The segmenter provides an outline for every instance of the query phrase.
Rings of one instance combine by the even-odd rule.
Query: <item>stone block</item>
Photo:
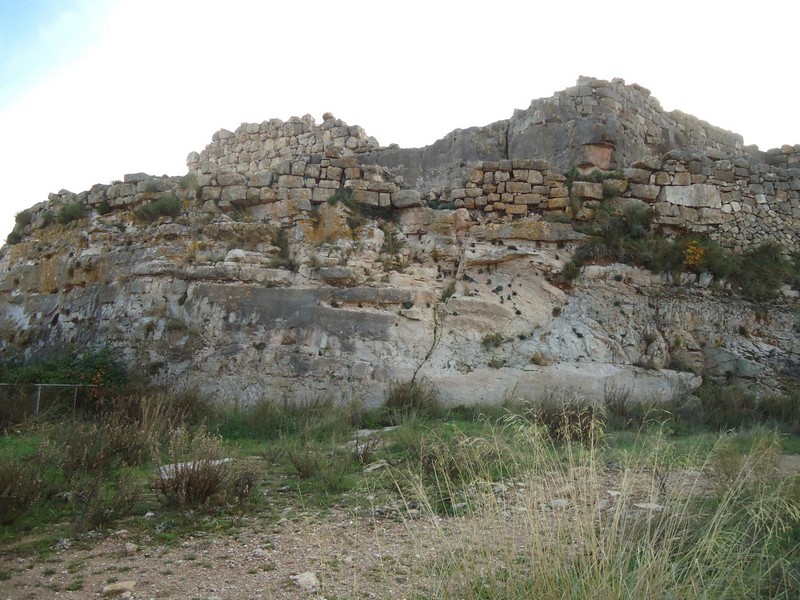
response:
[[[566,198],[550,198],[547,203],[548,210],[563,209],[569,206],[569,200]]]
[[[575,181],[572,186],[572,196],[576,198],[585,199],[603,199],[603,187],[601,183],[596,183],[580,181]]]
[[[508,181],[505,185],[506,192],[518,194],[525,193],[529,193],[531,190],[531,184],[526,181]]]
[[[317,187],[312,190],[312,202],[316,204],[321,204],[327,201],[334,193],[332,189],[327,188]]]
[[[672,185],[678,185],[682,186],[691,185],[691,174],[687,172],[676,172],[673,176],[672,181]]]
[[[664,185],[669,185],[671,182],[670,174],[666,172],[662,171],[655,172],[654,181],[655,185],[663,186]]]
[[[303,176],[305,174],[305,170],[307,163],[304,161],[297,161],[292,163],[291,170],[291,175]]]
[[[389,193],[393,192],[397,190],[397,186],[393,182],[389,181],[368,181],[366,187],[367,190],[380,192]]]
[[[566,186],[556,186],[550,188],[549,192],[550,198],[567,198],[569,193],[569,192]]]
[[[645,184],[649,184],[651,172],[649,170],[633,168],[627,168],[622,171],[624,176],[630,183]]]
[[[289,194],[288,199],[295,201],[306,200],[310,202],[313,194],[313,190],[306,188],[293,188],[289,190]]]
[[[690,186],[668,186],[661,188],[659,195],[659,200],[671,204],[695,208],[721,208],[721,199],[719,191],[717,187],[711,185],[701,184],[694,184]]]
[[[319,179],[321,174],[321,168],[319,164],[308,164],[303,175],[307,178]]]
[[[201,188],[201,200],[218,200],[221,196],[221,192],[222,188],[215,186],[209,186]]]
[[[269,186],[272,182],[273,176],[272,172],[268,171],[261,171],[251,175],[249,181],[249,185],[255,187],[265,187]]]
[[[468,174],[467,179],[468,182],[478,184],[482,183],[484,179],[484,172],[480,169],[471,169]]]
[[[280,175],[278,178],[278,187],[291,188],[298,188],[304,186],[304,179],[302,176],[292,175]]]
[[[346,179],[361,179],[362,175],[361,169],[357,167],[348,167],[344,169]]]
[[[658,197],[661,187],[655,185],[635,184],[630,184],[629,190],[632,197],[647,200],[654,200]]]
[[[533,185],[541,185],[544,179],[543,175],[540,171],[534,170],[529,170],[528,173],[527,182]]]
[[[233,186],[222,187],[221,199],[222,201],[235,202],[246,200],[247,196],[247,187],[242,185],[233,185]]]
[[[396,208],[405,208],[418,207],[422,205],[420,193],[416,190],[400,190],[393,193],[391,199],[392,205]]]
[[[338,181],[341,179],[343,171],[342,168],[334,166],[327,167],[325,178],[329,180],[333,180]]]
[[[499,171],[499,170],[494,172],[493,177],[495,182],[504,182],[510,180],[510,173],[507,171]]]
[[[259,199],[263,202],[268,203],[275,202],[277,199],[277,193],[275,189],[267,187],[260,189]]]
[[[505,204],[505,210],[507,214],[516,215],[526,215],[528,210],[527,205],[523,204]]]
[[[466,191],[466,197],[469,198],[475,198],[482,195],[482,190],[478,188],[467,188]]]

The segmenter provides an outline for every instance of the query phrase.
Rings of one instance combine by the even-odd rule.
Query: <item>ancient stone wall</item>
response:
[[[731,159],[758,152],[754,147],[745,147],[741,136],[719,128],[679,111],[665,112],[656,98],[651,96],[650,91],[638,85],[626,85],[620,78],[609,81],[580,77],[576,86],[557,93],[551,97],[532,101],[530,108],[515,111],[508,125],[508,158],[545,158],[558,170],[567,171],[571,166],[590,165],[610,169],[626,166],[649,156],[659,156],[675,148],[689,146],[703,151],[714,150]]]
[[[349,189],[355,203],[386,209],[401,209],[423,205],[445,208],[467,208],[485,222],[556,213],[579,219],[589,218],[599,202],[643,203],[656,209],[656,224],[664,228],[706,234],[729,247],[742,250],[773,239],[792,252],[800,249],[800,146],[787,146],[764,153],[743,145],[742,138],[677,111],[665,113],[656,99],[640,86],[581,77],[576,86],[537,101],[505,122],[454,132],[424,149],[382,148],[358,126],[350,126],[326,112],[320,125],[310,116],[242,125],[235,131],[219,130],[204,151],[188,155],[189,175],[182,177],[154,177],[143,174],[126,175],[124,180],[76,194],[63,190],[30,209],[32,218],[22,234],[50,224],[62,206],[77,201],[96,211],[136,208],[170,194],[183,201],[183,209],[219,213],[242,213],[280,226],[311,217],[314,207],[330,199],[338,189]],[[605,182],[574,181],[595,168],[604,173]]]
[[[260,123],[243,124],[233,132],[223,129],[214,134],[211,143],[201,153],[191,152],[186,160],[191,171],[203,174],[212,174],[220,172],[232,172],[248,174],[277,169],[280,162],[286,159],[294,160],[300,157],[321,154],[334,158],[377,147],[377,141],[367,135],[359,125],[350,126],[326,112],[322,124],[317,125],[313,117],[306,115],[301,118],[293,117],[286,121],[274,119]]]

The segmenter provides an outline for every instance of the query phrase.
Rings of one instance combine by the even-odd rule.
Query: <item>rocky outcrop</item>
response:
[[[800,249],[800,173],[793,148],[764,154],[742,145],[740,138],[678,113],[664,113],[644,88],[583,78],[578,86],[534,103],[505,122],[456,132],[422,149],[382,148],[361,129],[326,115],[319,126],[309,117],[267,121],[217,133],[204,151],[189,154],[187,176],[155,178],[141,173],[76,194],[64,190],[30,209],[17,227],[18,240],[0,250],[0,347],[32,354],[55,344],[110,344],[148,376],[174,386],[198,385],[223,400],[249,401],[265,394],[307,395],[332,388],[378,403],[388,382],[423,374],[438,383],[446,399],[454,404],[569,392],[596,399],[615,393],[659,400],[684,393],[700,383],[699,374],[775,387],[798,369],[797,300],[790,297],[760,307],[709,289],[709,276],[685,276],[680,282],[623,265],[589,265],[571,289],[558,277],[584,236],[572,226],[600,209],[638,205],[655,209],[655,225],[667,232],[704,234],[737,251],[774,240],[789,252]]]

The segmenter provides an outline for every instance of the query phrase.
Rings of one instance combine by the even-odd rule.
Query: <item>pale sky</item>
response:
[[[666,110],[678,109],[744,136],[745,142],[765,149],[800,142],[800,121],[795,114],[800,96],[800,80],[794,72],[800,4],[794,0],[753,3],[704,0],[641,1],[406,1],[85,0],[0,0],[0,223],[1,243],[13,228],[14,214],[63,188],[78,192],[133,172],[183,175],[187,153],[202,150],[219,128],[234,129],[242,123],[310,114],[319,121],[327,110],[348,123],[361,125],[383,145],[424,146],[453,130],[509,118],[514,110],[574,84],[580,74],[606,79],[617,77],[648,87]]]

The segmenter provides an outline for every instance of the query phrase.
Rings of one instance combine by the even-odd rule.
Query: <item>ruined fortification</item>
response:
[[[166,382],[196,383],[230,396],[256,396],[271,388],[308,389],[345,381],[376,398],[388,380],[420,372],[447,384],[453,400],[479,383],[490,400],[514,390],[573,383],[586,394],[598,393],[611,381],[657,395],[698,383],[694,374],[666,367],[681,365],[699,372],[757,377],[784,372],[799,360],[791,307],[776,307],[768,323],[757,317],[752,306],[712,295],[701,276],[679,289],[662,277],[621,265],[586,268],[582,282],[570,293],[552,284],[582,236],[570,224],[590,219],[600,206],[654,208],[654,226],[668,234],[702,234],[737,252],[774,240],[788,253],[800,251],[800,145],[762,152],[743,143],[741,137],[676,111],[667,114],[644,87],[581,77],[577,85],[517,111],[508,120],[454,132],[425,148],[382,147],[363,130],[326,114],[319,125],[310,116],[242,125],[234,131],[219,130],[203,151],[189,153],[185,177],[157,177],[137,173],[78,194],[63,190],[31,209],[0,257],[3,345],[32,351],[51,343],[107,341]],[[172,201],[168,214],[143,219],[142,207]],[[74,222],[55,217],[74,204],[83,206]],[[488,332],[497,332],[503,343],[489,349],[481,341]]]

